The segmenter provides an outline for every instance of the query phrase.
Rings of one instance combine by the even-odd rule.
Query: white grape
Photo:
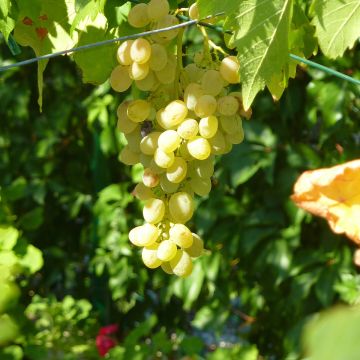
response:
[[[232,96],[223,96],[218,99],[217,104],[217,110],[221,115],[230,116],[235,115],[239,108],[239,104],[236,98]]]
[[[119,160],[126,165],[134,165],[140,162],[140,158],[139,153],[138,153],[131,151],[131,150],[127,144],[121,151],[119,155]]]
[[[190,83],[185,89],[184,94],[184,100],[188,109],[194,111],[199,98],[203,95],[204,95],[204,92],[202,88],[199,84],[194,83]]]
[[[193,3],[190,7],[188,11],[190,19],[195,20],[199,19],[199,12],[198,8],[197,3]]]
[[[211,148],[209,143],[207,139],[198,136],[193,139],[189,140],[187,144],[187,148],[189,152],[194,158],[199,160],[203,160],[209,157],[211,152]]]
[[[130,120],[127,115],[127,108],[129,103],[127,102],[123,102],[118,106],[117,111],[118,120],[117,123],[117,128],[122,132],[125,134],[132,133],[130,132],[134,131],[138,124]]]
[[[187,248],[191,246],[193,242],[193,236],[191,232],[188,228],[188,227],[182,224],[174,224],[169,231],[169,235],[171,240],[178,246],[183,248]]]
[[[149,268],[153,269],[159,267],[162,263],[162,262],[157,256],[157,252],[159,245],[159,243],[155,243],[147,247],[144,247],[142,251],[142,259],[144,264]]]
[[[169,194],[173,193],[177,191],[179,187],[179,184],[169,181],[166,175],[167,174],[162,174],[160,178],[160,185],[161,189],[166,193]]]
[[[165,111],[162,115],[162,118],[163,122],[167,127],[168,128],[173,127],[181,123],[186,117],[188,113],[188,110],[185,103],[183,101],[179,100],[175,100],[171,102],[165,107]]]
[[[189,248],[185,249],[188,254],[192,257],[195,258],[200,256],[201,255],[202,255],[204,247],[203,242],[203,241],[197,234],[193,233],[193,242],[191,246]]]
[[[148,187],[151,188],[156,187],[159,183],[159,176],[153,172],[150,168],[145,168],[144,171],[142,178],[143,184]]]
[[[132,101],[128,106],[127,111],[127,115],[129,118],[131,120],[138,123],[141,122],[145,121],[149,116],[151,111],[151,107],[150,103],[146,101],[141,99],[139,99]]]
[[[202,178],[197,176],[193,176],[190,181],[190,185],[193,190],[197,195],[201,196],[205,196],[209,194],[211,190],[211,182],[210,178]]]
[[[140,182],[135,187],[132,193],[135,197],[142,201],[147,200],[153,197],[154,197],[154,195],[150,188],[144,185],[144,183]]]
[[[216,154],[214,155],[219,155],[223,154],[226,147],[226,144],[224,135],[219,129],[215,135],[215,136],[210,139],[209,138],[209,142],[211,147],[211,153]]]
[[[177,247],[175,243],[173,241],[169,240],[165,240],[161,242],[157,250],[157,256],[159,260],[166,261],[166,262],[172,260],[176,255],[177,251]]]
[[[120,45],[117,51],[117,58],[118,62],[122,65],[129,65],[131,64],[133,60],[131,58],[130,53],[130,49],[133,42],[133,40],[126,40]]]
[[[216,133],[218,129],[218,120],[216,116],[212,115],[200,119],[199,124],[199,132],[201,136],[208,139],[213,137]]]
[[[134,62],[130,65],[129,70],[129,75],[131,79],[138,81],[145,79],[148,76],[149,72],[149,67],[148,63],[144,63],[142,64],[135,62]]]
[[[154,160],[157,165],[162,168],[168,168],[173,164],[174,160],[175,157],[173,152],[165,152],[159,148],[157,148],[154,155]]]
[[[155,76],[154,72],[149,70],[149,71],[145,78],[138,80],[135,81],[136,86],[142,91],[155,91],[158,85],[157,80]]]
[[[132,79],[130,78],[129,71],[129,67],[121,65],[119,65],[115,67],[111,73],[109,81],[112,88],[114,90],[118,92],[122,92],[126,91],[130,87],[132,83]]]
[[[130,150],[136,153],[140,153],[141,152],[140,147],[140,143],[142,138],[141,135],[141,131],[140,126],[137,126],[133,132],[125,134],[125,137],[126,139]]]
[[[235,116],[220,116],[220,119],[219,117],[221,127],[226,134],[231,134],[235,132],[238,132],[242,127],[242,122],[241,118],[237,115],[233,115]]]
[[[217,106],[217,102],[214,96],[210,95],[201,95],[203,96],[199,97],[197,101],[194,109],[197,116],[202,117],[206,117],[211,115],[215,113]]]
[[[201,84],[202,88],[203,89],[205,94],[215,96],[219,95],[222,90],[224,86],[224,81],[219,71],[215,70],[207,70],[203,75],[201,80]]]
[[[144,3],[140,3],[131,8],[131,9],[128,14],[128,20],[129,24],[133,27],[138,28],[144,27],[150,23],[150,20],[148,16],[148,5]]]
[[[181,139],[178,133],[174,130],[167,130],[160,134],[158,138],[158,147],[165,152],[169,153],[174,151],[179,147]]]
[[[235,84],[240,82],[240,75],[239,73],[240,65],[237,58],[234,56],[228,56],[222,60],[219,71],[221,75],[227,82],[231,84]]]
[[[194,205],[193,198],[186,192],[177,192],[170,197],[169,204],[169,211],[172,218],[176,223],[185,223],[190,220],[193,214],[194,209]]]
[[[197,121],[193,119],[186,119],[177,127],[177,132],[180,136],[182,138],[187,140],[195,138],[199,130],[199,125]]]
[[[186,161],[182,158],[178,157],[175,157],[173,164],[169,167],[167,168],[166,173],[167,178],[170,182],[175,183],[179,183],[185,179],[187,172],[187,165]]]
[[[172,29],[167,31],[155,34],[151,37],[157,42],[162,43],[166,43],[170,41],[176,37],[179,31],[179,29],[175,28],[177,29]],[[173,15],[168,14],[163,17],[156,23],[155,28],[158,29],[166,28],[174,26],[179,24],[179,20]]]
[[[151,0],[149,1],[147,10],[148,12],[148,16],[151,21],[157,21],[167,15],[170,9],[170,8],[169,4],[167,0]]]
[[[181,277],[186,277],[190,275],[193,269],[193,266],[192,261],[188,253],[182,250],[178,250],[174,258],[170,261],[170,265],[174,274]]]
[[[153,198],[146,200],[146,201],[143,208],[143,216],[146,222],[147,222],[151,224],[156,224],[160,222],[163,218],[165,214],[165,206],[164,202],[160,199],[154,198]]]
[[[149,66],[151,70],[156,71],[160,71],[165,68],[168,62],[168,57],[167,52],[164,46],[160,44],[151,44],[151,56],[149,60]]]
[[[148,40],[147,40],[143,38],[139,38],[135,40],[134,40],[130,48],[130,56],[133,62],[135,62],[141,64],[148,62],[151,56],[152,48]]]
[[[157,147],[158,140],[161,133],[162,132],[156,132],[156,131],[150,133],[143,138],[142,139],[140,144],[140,148],[141,152],[147,155],[154,155],[155,151],[156,151]]]
[[[158,80],[161,84],[170,84],[174,83],[176,74],[176,59],[172,56],[168,56],[167,62],[165,66],[165,67],[158,71],[155,71],[155,74]]]

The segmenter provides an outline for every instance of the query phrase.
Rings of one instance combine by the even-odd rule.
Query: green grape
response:
[[[130,242],[134,245],[137,246],[141,246],[140,243],[140,234],[141,226],[138,226],[130,230],[129,234],[128,234]]]
[[[196,3],[193,3],[190,7],[188,11],[189,15],[189,18],[193,20],[195,20],[199,19],[199,11]]]
[[[193,241],[193,236],[191,232],[188,228],[188,227],[182,224],[175,224],[171,227],[169,231],[170,239],[177,245],[182,248],[188,248],[192,245]]]
[[[142,153],[140,153],[140,163],[145,167],[143,168],[148,168],[150,166],[151,162],[153,159],[153,157],[149,155],[146,155]]]
[[[225,79],[228,83],[232,84],[235,84],[240,82],[240,75],[239,73],[240,65],[236,57],[234,56],[229,56],[225,58],[221,61],[220,68],[220,73],[224,80]]]
[[[167,15],[170,9],[170,8],[169,4],[167,0],[151,0],[148,4],[148,16],[151,21],[157,21]]]
[[[149,65],[151,70],[156,71],[160,71],[164,69],[168,62],[168,57],[167,52],[164,46],[163,45],[155,43],[151,45],[151,56],[149,60]]]
[[[130,78],[136,81],[139,81],[144,79],[148,76],[149,72],[149,64],[147,63],[142,64],[135,62],[131,64],[129,70],[129,74]]]
[[[142,253],[142,259],[144,264],[149,268],[153,269],[158,267],[161,266],[162,262],[157,256],[157,252],[159,245],[159,243],[154,243],[153,245],[146,247],[143,248]]]
[[[185,119],[188,113],[188,110],[184,102],[180,100],[175,100],[171,102],[165,107],[164,111],[161,115],[161,119],[162,123],[167,127],[164,128],[169,129],[178,125]]]
[[[176,59],[173,55],[169,55],[165,67],[160,70],[155,72],[156,77],[161,84],[170,84],[174,83],[176,74]]]
[[[130,56],[133,62],[135,62],[139,64],[144,64],[148,62],[151,56],[152,47],[148,40],[147,40],[143,38],[139,38],[135,40],[134,40],[130,48]]]
[[[182,138],[187,140],[195,138],[197,134],[199,129],[199,125],[197,121],[189,118],[190,119],[186,119],[177,127],[177,132],[180,136]]]
[[[141,122],[145,121],[150,115],[151,110],[151,106],[150,103],[144,100],[140,99],[138,99],[130,102],[127,109],[127,115],[129,118],[131,120],[138,123]]]
[[[139,28],[147,26],[150,22],[150,20],[148,16],[148,5],[144,3],[140,3],[131,8],[131,9],[128,14],[128,21],[131,26],[137,28]]]
[[[156,187],[159,183],[159,176],[153,172],[150,168],[146,168],[144,171],[142,178],[144,185],[150,188]]]
[[[189,140],[187,144],[187,148],[190,154],[196,159],[200,160],[204,160],[209,157],[211,152],[211,148],[208,140],[202,137],[198,136],[193,139]]]
[[[140,162],[140,158],[139,153],[134,153],[136,152],[131,151],[128,145],[126,145],[121,151],[119,155],[119,160],[126,165],[134,165]]]
[[[199,132],[201,136],[208,139],[213,137],[216,133],[218,129],[218,120],[216,116],[212,115],[210,115],[210,116],[202,118],[199,122]]]
[[[214,156],[210,156],[210,157],[204,160],[199,161],[197,160],[193,161],[192,167],[193,171],[198,177],[205,178],[209,178],[213,175],[214,171]]]
[[[142,138],[141,135],[141,131],[140,126],[137,126],[134,131],[130,132],[132,133],[125,134],[125,137],[128,143],[130,150],[136,153],[140,153],[141,152],[140,147],[140,143]]]
[[[165,193],[170,194],[176,192],[179,186],[179,184],[175,183],[169,181],[166,175],[167,174],[162,174],[160,178],[160,186],[161,188]]]
[[[186,252],[182,250],[178,250],[174,258],[170,261],[170,265],[174,274],[181,277],[185,277],[189,276],[192,272],[193,268],[193,264],[191,259],[187,252]]]
[[[165,172],[165,168],[163,168],[158,165],[157,164],[154,159],[153,157],[150,163],[149,167],[155,174],[160,175],[164,173]]]
[[[176,37],[179,31],[179,29],[172,29],[170,30],[152,35],[152,38],[157,42],[162,43],[166,43],[170,41]],[[160,29],[174,26],[179,24],[179,20],[173,15],[168,14],[163,17],[158,21],[156,22],[155,27],[156,29]]]
[[[154,197],[154,195],[150,188],[144,185],[144,183],[140,182],[135,187],[132,193],[137,199],[144,201]]]
[[[158,83],[154,73],[153,71],[149,71],[146,77],[140,80],[135,80],[135,83],[139,90],[144,91],[154,91],[158,87]]]
[[[146,222],[150,223],[151,224],[156,224],[160,222],[163,218],[165,214],[165,206],[164,202],[160,199],[155,198],[151,198],[151,199],[146,200],[145,204],[143,208],[143,216]]]
[[[146,223],[145,224],[136,228],[134,229],[137,229],[135,230],[130,239],[130,231],[129,236],[130,240],[134,245],[143,247],[144,246],[150,246],[156,242],[160,235],[160,231],[155,225]]]
[[[239,108],[239,104],[236,98],[232,96],[223,96],[218,99],[217,104],[217,110],[221,115],[230,116],[235,115],[237,112]]]
[[[206,117],[211,115],[215,113],[217,106],[217,102],[214,96],[210,95],[201,95],[203,96],[199,97],[196,103],[195,108],[195,114],[200,117]]]
[[[232,144],[240,144],[244,139],[244,133],[242,127],[235,132],[231,134],[226,134],[226,140],[230,142]]]
[[[112,88],[114,90],[118,92],[123,92],[130,88],[132,81],[129,74],[129,67],[121,65],[119,65],[115,67],[111,73],[109,81]]]
[[[143,154],[148,155],[154,155],[155,152],[157,148],[158,140],[160,136],[161,132],[159,132],[155,131],[150,133],[144,137],[142,139],[140,143],[140,149]]]
[[[133,42],[133,40],[126,40],[120,45],[117,51],[117,58],[118,62],[122,65],[131,65],[132,61],[130,54],[130,49]]]
[[[235,115],[233,116],[220,116],[220,119],[219,117],[221,127],[226,134],[232,134],[241,130],[242,126],[242,121],[240,117],[241,116]]]
[[[165,152],[169,153],[174,151],[179,147],[181,139],[180,138],[179,134],[174,130],[165,130],[158,138],[158,147]]]
[[[193,176],[190,181],[190,185],[193,190],[197,195],[201,196],[205,196],[209,194],[211,190],[211,179],[209,178],[202,178],[197,176]]]
[[[179,150],[180,156],[186,161],[190,161],[194,160],[194,158],[190,153],[187,146],[187,142],[186,144],[185,142],[180,145]]]
[[[209,138],[209,142],[211,147],[211,153],[215,155],[220,155],[224,153],[226,147],[226,143],[225,138],[223,133],[219,130],[215,135],[215,136],[210,139]]]
[[[165,240],[160,243],[160,244],[157,251],[157,256],[161,261],[165,261],[167,262],[173,259],[176,255],[177,251],[177,247],[175,243],[173,241],[169,240]]]
[[[183,75],[184,77],[185,75],[186,83],[192,82],[190,83],[195,83],[200,82],[202,77],[205,72],[205,70],[199,67],[195,64],[193,63],[189,63],[191,64],[186,65],[183,70]]]
[[[170,197],[169,204],[169,211],[172,218],[176,223],[185,223],[190,220],[193,214],[194,209],[194,205],[193,198],[186,192],[177,192]]]
[[[215,70],[207,70],[203,75],[201,79],[201,86],[204,91],[205,94],[215,96],[219,95],[222,90],[224,86],[224,81],[219,71]]]
[[[197,234],[193,233],[192,232],[193,238],[193,242],[191,246],[185,250],[191,257],[195,258],[201,256],[203,252],[204,246],[203,241]]]
[[[162,270],[166,273],[171,275],[174,274],[172,270],[169,262],[163,262],[161,265]]]
[[[120,104],[117,109],[117,117],[118,115],[117,127],[119,130],[125,134],[128,134],[134,131],[138,125],[138,124],[132,121],[128,118],[127,113],[128,102],[125,101]]]
[[[183,181],[186,176],[187,172],[187,164],[186,162],[183,158],[179,157],[175,157],[174,160],[173,164],[169,167],[167,168],[166,172],[166,176],[169,181],[173,183],[177,183],[177,184]]]
[[[158,148],[157,148],[154,155],[154,160],[157,165],[162,168],[168,168],[173,164],[174,160],[175,157],[173,152],[168,153]]]
[[[199,84],[195,83],[191,83],[185,88],[184,95],[184,100],[188,109],[192,111],[194,111],[199,98],[204,95],[204,92],[202,88]]]
[[[156,120],[160,127],[161,127],[164,129],[173,129],[176,127],[174,126],[170,126],[166,119],[166,114],[165,109],[161,108],[163,109],[158,110],[156,114]]]

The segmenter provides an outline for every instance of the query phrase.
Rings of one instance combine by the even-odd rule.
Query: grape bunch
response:
[[[160,267],[167,273],[185,277],[191,274],[193,267],[193,259],[201,255],[204,248],[203,240],[186,225],[194,214],[194,195],[205,196],[211,191],[214,168],[214,157],[229,152],[234,144],[243,142],[242,116],[246,115],[243,110],[240,92],[230,92],[229,85],[240,83],[238,59],[234,56],[227,56],[221,60],[214,60],[209,56],[199,56],[195,63],[191,63],[183,68],[181,48],[175,55],[172,49],[172,42],[178,35],[178,31],[173,29],[150,37],[125,41],[118,47],[117,56],[119,64],[113,71],[110,77],[110,84],[115,91],[124,92],[134,83],[137,88],[144,92],[144,98],[124,101],[120,104],[117,111],[118,121],[117,127],[125,136],[127,143],[119,155],[119,160],[128,165],[142,164],[143,168],[142,182],[136,185],[133,194],[144,203],[143,212],[145,223],[132,229],[129,234],[130,243],[142,248],[142,260],[147,267],[154,268]],[[136,28],[147,27],[151,29],[158,29],[178,23],[177,18],[169,13],[169,5],[167,0],[151,0],[148,4],[142,3],[135,5],[130,11],[128,17],[129,24]],[[189,9],[190,17],[197,16],[197,9],[193,6]]]

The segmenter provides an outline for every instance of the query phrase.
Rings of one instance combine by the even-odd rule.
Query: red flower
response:
[[[100,329],[96,338],[96,344],[100,357],[104,357],[111,348],[115,347],[117,343],[116,340],[109,336],[110,335],[116,333],[118,329],[118,325],[116,324],[110,324],[110,325],[102,327]]]

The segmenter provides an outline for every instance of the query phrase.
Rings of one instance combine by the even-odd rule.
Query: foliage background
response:
[[[279,102],[274,102],[267,92],[260,93],[252,106],[253,118],[245,124],[246,141],[217,161],[213,190],[210,197],[198,200],[198,209],[191,225],[205,240],[207,251],[196,263],[193,275],[185,281],[145,269],[136,250],[129,245],[126,233],[141,220],[140,204],[130,195],[140,172],[139,168],[130,169],[117,160],[125,139],[116,131],[116,109],[123,97],[110,90],[108,84],[95,87],[81,83],[82,74],[69,58],[58,58],[50,62],[44,76],[43,113],[38,113],[36,65],[15,69],[2,74],[0,81],[0,222],[2,231],[17,231],[9,244],[9,236],[0,238],[0,262],[11,269],[3,284],[16,284],[17,289],[0,297],[0,334],[14,334],[8,338],[0,336],[0,359],[98,359],[94,340],[101,325],[119,323],[118,344],[108,355],[109,359],[200,358],[213,359],[298,359],[304,355],[300,341],[303,325],[318,312],[339,303],[356,304],[360,302],[360,277],[352,261],[353,245],[340,236],[331,233],[325,221],[313,218],[295,207],[289,199],[294,181],[302,171],[332,165],[360,157],[360,91],[358,87],[315,70],[300,68]],[[360,51],[358,45],[338,61],[329,61],[320,54],[314,60],[359,78]],[[199,48],[201,39],[194,29],[190,29],[186,38],[191,53]],[[13,57],[2,39],[0,62],[13,61]],[[24,47],[19,60],[33,57],[32,52]],[[216,34],[212,34],[217,43],[223,40]]]

